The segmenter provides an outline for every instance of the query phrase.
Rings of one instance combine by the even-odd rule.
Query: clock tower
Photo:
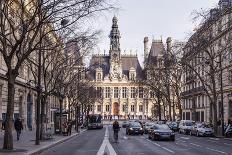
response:
[[[110,58],[110,75],[112,78],[116,78],[121,79],[122,77],[122,66],[121,57],[120,40],[120,33],[118,27],[118,20],[114,15],[112,22],[113,22],[111,31],[109,36],[110,40],[110,52],[109,50]]]

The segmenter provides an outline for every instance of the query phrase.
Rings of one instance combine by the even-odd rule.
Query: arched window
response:
[[[100,81],[101,81],[102,78],[101,73],[98,73],[97,76],[97,80]]]

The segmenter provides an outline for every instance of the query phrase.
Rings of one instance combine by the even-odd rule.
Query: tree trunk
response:
[[[12,133],[13,123],[14,104],[15,88],[15,81],[16,77],[12,72],[8,72],[7,79],[8,77],[8,95],[7,109],[6,118],[6,126],[5,130],[4,137],[3,149],[9,150],[13,150],[13,137]]]
[[[45,105],[47,97],[48,96],[41,96],[41,113],[40,117],[41,115],[40,120],[40,124],[41,122],[40,129],[40,140],[44,139],[43,138],[43,136],[45,128],[44,122],[45,118],[44,115],[45,117]]]

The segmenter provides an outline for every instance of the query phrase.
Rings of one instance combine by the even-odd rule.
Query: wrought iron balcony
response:
[[[183,97],[184,96],[189,96],[199,94],[204,92],[204,87],[202,86],[198,87],[197,87],[190,90],[184,91],[186,92],[182,92],[179,94]]]

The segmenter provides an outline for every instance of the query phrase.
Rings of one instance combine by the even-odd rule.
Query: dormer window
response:
[[[98,73],[97,76],[97,80],[100,81],[101,81],[102,78],[101,73]]]
[[[101,69],[100,67],[96,69],[96,78],[95,76],[96,80],[97,81],[102,81],[103,79],[103,72],[102,67]]]
[[[131,75],[131,80],[135,80],[135,76],[133,72]]]
[[[136,80],[136,71],[132,66],[129,71],[129,79],[132,81]]]

